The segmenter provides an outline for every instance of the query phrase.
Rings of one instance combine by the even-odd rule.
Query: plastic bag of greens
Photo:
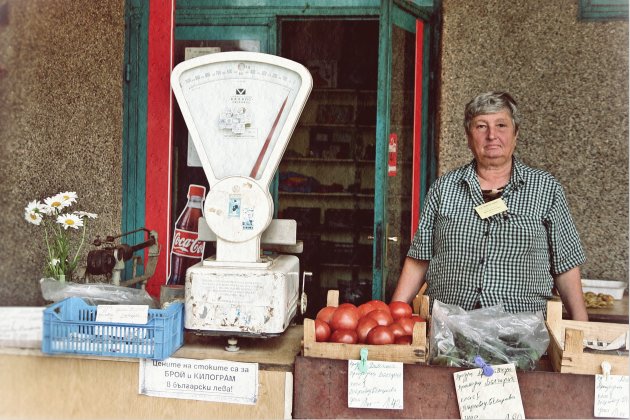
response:
[[[513,314],[505,312],[502,305],[467,311],[455,305],[447,305],[435,299],[433,306],[430,336],[430,364],[461,367],[478,367],[473,360],[479,355],[487,364],[494,365],[514,363],[518,370],[533,370],[537,362],[546,350],[549,343],[549,335],[546,328],[542,312],[525,312]]]

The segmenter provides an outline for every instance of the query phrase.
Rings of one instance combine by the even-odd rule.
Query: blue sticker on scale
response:
[[[234,217],[239,218],[241,213],[241,199],[240,195],[230,195],[229,200],[228,218],[229,217]]]

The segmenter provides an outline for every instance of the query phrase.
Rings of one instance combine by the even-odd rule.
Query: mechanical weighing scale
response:
[[[204,215],[199,224],[199,240],[216,241],[216,254],[188,269],[185,284],[185,328],[199,333],[235,336],[271,336],[283,333],[297,312],[299,289],[299,259],[293,255],[262,255],[260,243],[277,246],[290,252],[301,252],[301,242],[296,242],[296,221],[273,219],[274,206],[269,187],[293,131],[312,88],[312,78],[308,70],[299,63],[272,55],[239,51],[210,54],[181,62],[172,71],[171,84],[210,187],[204,204]]]

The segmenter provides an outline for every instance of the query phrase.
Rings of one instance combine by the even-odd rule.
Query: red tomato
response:
[[[347,329],[338,329],[333,332],[330,338],[331,342],[351,344],[357,343],[358,337],[356,331]]]
[[[394,320],[397,320],[401,318],[408,318],[412,316],[413,312],[412,307],[408,303],[401,301],[392,301],[389,305],[390,311]]]
[[[332,306],[326,306],[318,311],[316,318],[317,319],[321,320],[329,324],[332,318],[333,313],[335,312],[337,308]]]
[[[330,324],[332,330],[343,329],[355,330],[358,324],[359,318],[359,313],[357,307],[349,307],[339,307],[333,314]]]
[[[365,316],[366,314],[376,309],[373,304],[372,305],[369,301],[358,306],[358,309],[361,317]]]
[[[395,342],[395,344],[402,344],[411,345],[412,343],[412,336],[410,335],[402,335],[404,336],[396,337]]]
[[[410,318],[412,319],[416,322],[426,322],[426,320],[418,315],[414,315]]]
[[[315,325],[315,333],[317,342],[325,342],[329,339],[331,334],[331,330],[329,324],[321,320],[317,319],[314,321]]]
[[[380,325],[373,328],[368,334],[367,339],[367,343],[377,345],[392,344],[396,341],[393,332],[386,326]]]
[[[389,307],[388,304],[380,300],[372,300],[368,302],[368,303],[372,304],[376,309],[380,309],[382,310],[389,311]]]
[[[367,314],[366,316],[375,319],[379,325],[383,326],[387,326],[392,324],[393,323],[393,319],[389,311],[381,310],[382,309],[377,309]]]
[[[356,309],[357,308],[356,305],[355,305],[351,303],[343,303],[339,305],[338,308],[352,308]]]
[[[416,321],[411,318],[403,318],[396,321],[402,327],[405,332],[406,335],[412,335],[413,333],[413,328]]]
[[[358,336],[358,343],[365,343],[368,334],[370,330],[379,325],[373,318],[369,317],[362,317],[359,321],[358,325],[356,329]]]
[[[405,330],[399,323],[395,322],[389,326],[390,329],[396,338],[400,337],[401,336],[407,335],[407,334]]]

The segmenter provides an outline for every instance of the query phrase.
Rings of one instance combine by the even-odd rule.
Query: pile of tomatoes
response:
[[[418,315],[413,315],[412,307],[408,303],[400,301],[394,301],[388,304],[380,300],[372,300],[357,306],[351,303],[343,303],[337,307],[327,306],[321,309],[317,314],[315,321],[316,342],[331,342],[351,344],[363,343],[376,345],[393,344],[411,344],[414,326],[416,322],[426,321]]]

